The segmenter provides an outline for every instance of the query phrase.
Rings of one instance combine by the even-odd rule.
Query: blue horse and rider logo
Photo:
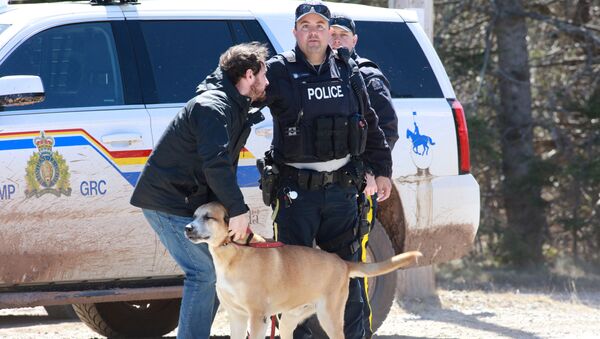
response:
[[[414,132],[409,129],[406,130],[406,138],[410,138],[412,142],[413,147],[412,148],[413,152],[419,155],[423,156],[428,154],[429,150],[429,145],[436,145],[432,138],[426,135],[420,133],[417,123],[413,121],[414,125]],[[417,113],[413,112],[413,120]]]

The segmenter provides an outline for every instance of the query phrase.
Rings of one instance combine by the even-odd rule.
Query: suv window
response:
[[[216,68],[221,54],[234,43],[226,21],[141,21],[139,25],[148,56],[153,76],[150,80],[154,85],[153,93],[146,93],[146,103],[177,103],[186,102],[194,95],[197,85]],[[144,77],[148,76],[145,72],[141,72]],[[146,86],[146,91],[151,87]]]
[[[44,101],[34,105],[11,107],[4,108],[7,110],[80,107],[120,105],[124,103],[122,83],[119,64],[112,31],[110,23],[103,22],[68,25],[52,28],[37,34],[30,38],[18,47],[0,66],[0,76],[13,75],[38,75],[42,79],[46,97]]]
[[[260,25],[256,20],[245,20],[237,22],[232,22],[233,24],[240,23],[242,24],[248,35],[247,40],[241,39],[238,35],[238,39],[237,43],[247,42],[252,41],[258,41],[266,44],[269,49],[269,56],[273,56],[277,54],[269,39]]]
[[[217,67],[220,55],[229,47],[238,43],[253,41],[258,41],[267,43],[271,51],[274,51],[266,36],[256,21],[250,20],[228,21],[146,21],[130,22],[132,34],[138,51],[138,55],[147,55],[147,61],[140,60],[142,70],[141,74],[145,100],[147,104],[160,103],[184,103],[194,96],[197,85]]]
[[[377,63],[390,82],[392,98],[443,98],[443,94],[431,67],[419,44],[407,25],[399,22],[378,22],[356,21],[358,39],[357,51],[360,56],[367,58]]]

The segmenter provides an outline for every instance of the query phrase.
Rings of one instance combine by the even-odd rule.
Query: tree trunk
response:
[[[535,170],[536,158],[533,147],[533,134],[530,79],[527,43],[527,27],[525,18],[519,14],[523,11],[522,0],[503,0],[496,2],[498,19],[495,28],[498,52],[500,100],[501,104],[499,116],[504,180],[504,189],[503,194],[508,224],[508,228],[502,243],[508,261],[519,266],[525,266],[542,262],[542,235],[547,226],[544,210],[544,204],[541,198],[541,181],[536,175]]]

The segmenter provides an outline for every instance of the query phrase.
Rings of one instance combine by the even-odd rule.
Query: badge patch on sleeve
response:
[[[373,88],[373,90],[378,91],[384,88],[384,85],[382,80],[378,78],[374,78],[369,81],[369,86]]]

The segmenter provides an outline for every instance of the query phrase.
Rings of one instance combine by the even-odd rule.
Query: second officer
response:
[[[389,82],[377,64],[370,60],[358,56],[355,48],[358,41],[358,37],[354,21],[348,16],[339,14],[334,16],[330,19],[331,33],[330,45],[334,50],[343,47],[349,49],[352,58],[357,64],[366,84],[370,102],[379,120],[379,126],[383,131],[391,150],[398,139],[398,121],[392,100]],[[361,241],[361,260],[366,262],[366,249],[368,238],[367,230],[372,228],[377,206],[376,196],[368,196],[364,195],[359,198],[359,207],[363,215],[362,220],[366,220],[369,224],[361,230],[361,234],[365,236]],[[364,310],[366,338],[372,338],[371,310],[368,299],[367,278],[363,278],[363,288]],[[367,183],[374,181],[368,174]],[[373,193],[368,189],[366,193]]]

